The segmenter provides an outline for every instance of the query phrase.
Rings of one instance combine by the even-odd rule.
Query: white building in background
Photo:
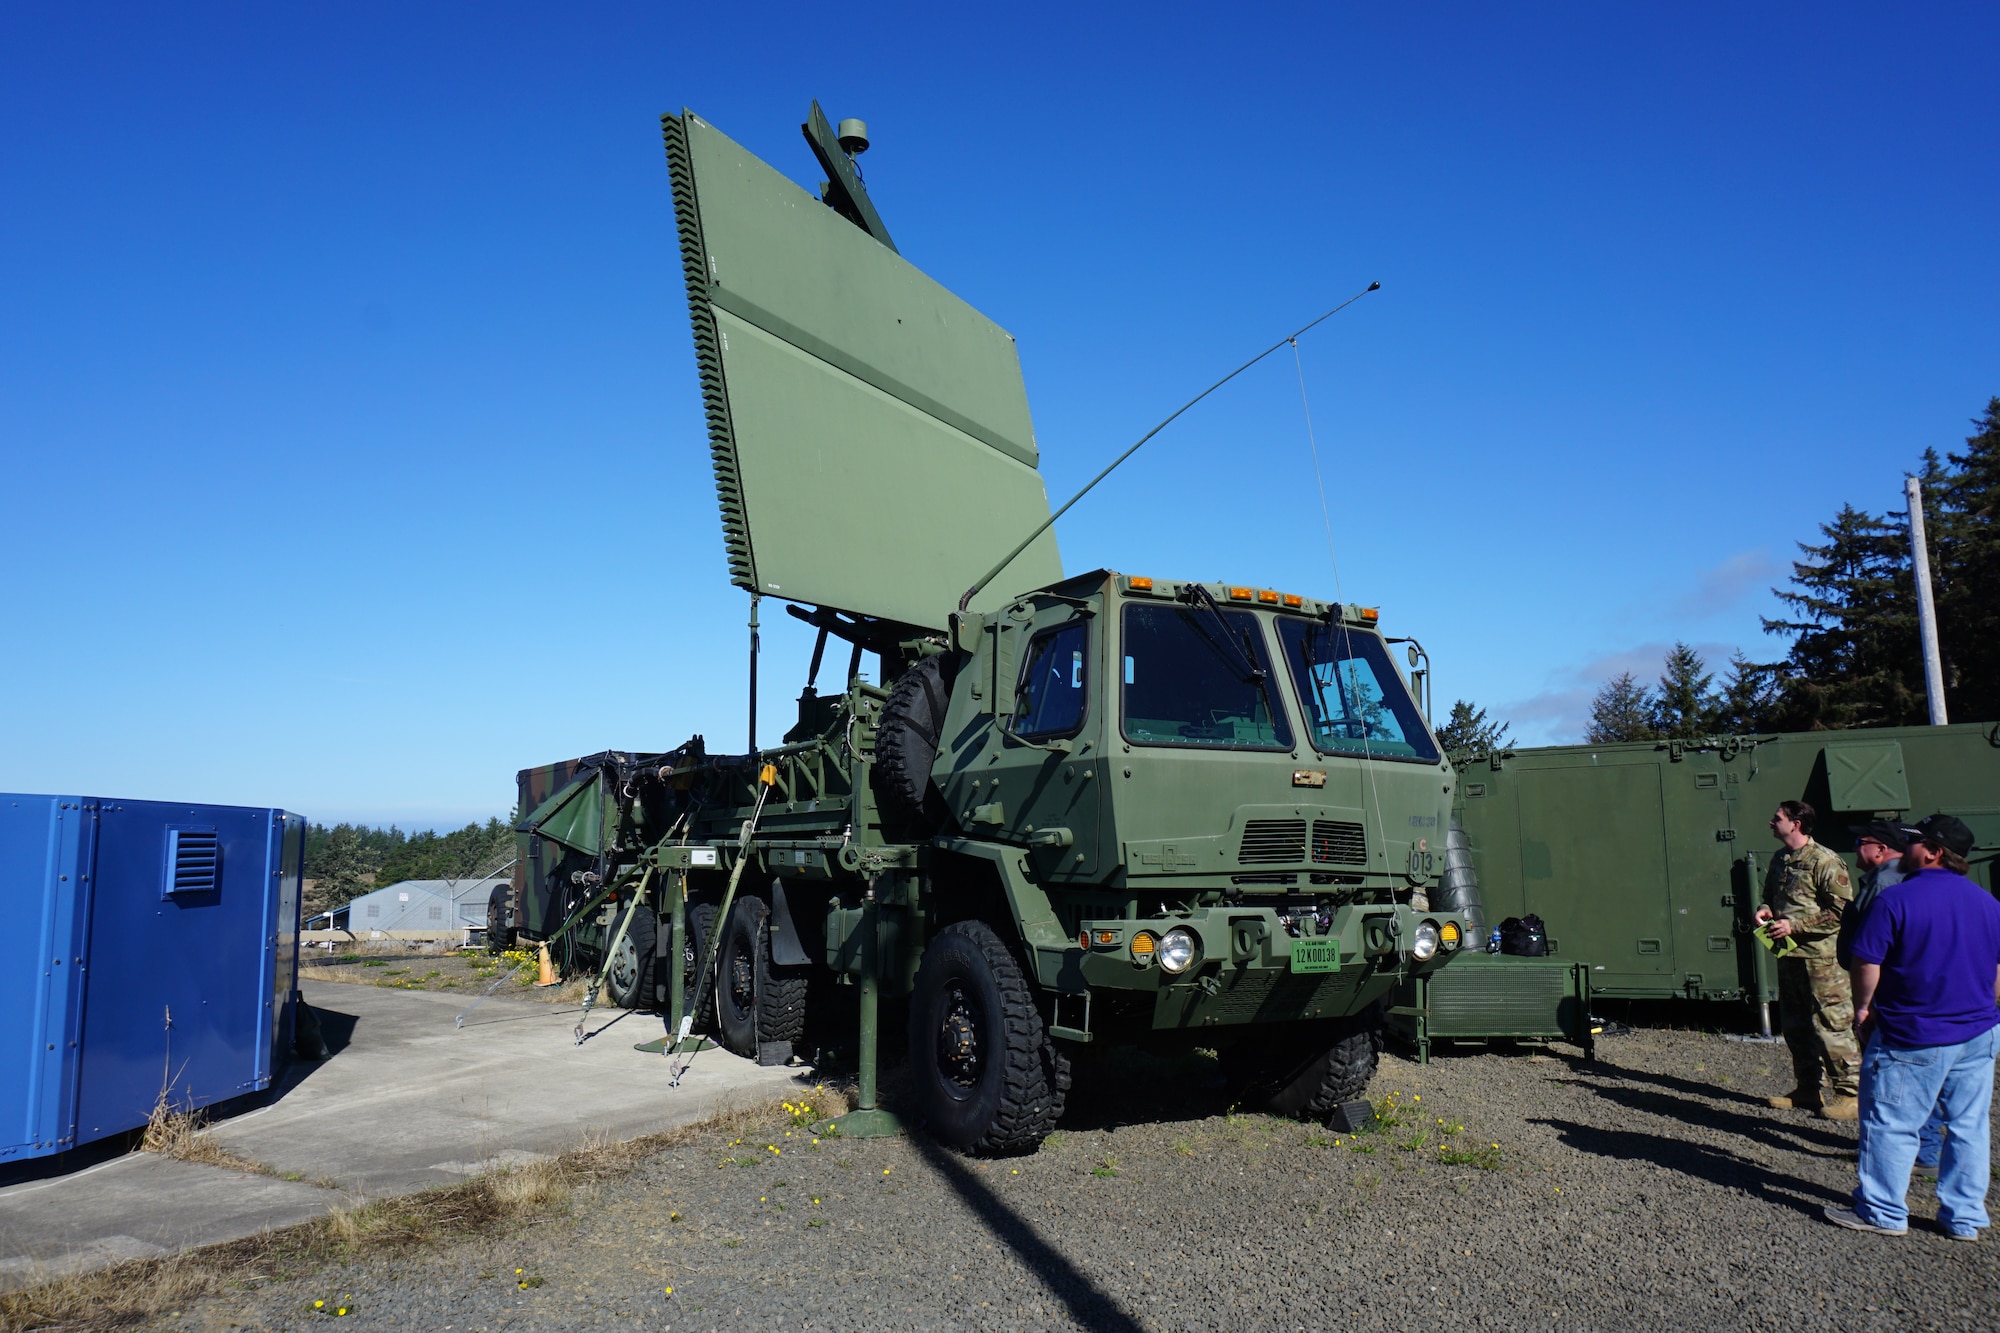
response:
[[[358,938],[453,939],[470,942],[472,930],[485,930],[489,900],[495,888],[512,882],[505,875],[478,879],[404,881],[374,890],[304,923],[305,931],[341,931]]]

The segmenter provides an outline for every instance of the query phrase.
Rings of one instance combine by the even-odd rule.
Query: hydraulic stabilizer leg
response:
[[[674,1037],[681,1029],[687,1002],[685,978],[687,914],[687,874],[682,872],[673,888],[668,891],[672,975],[669,985],[667,1034],[650,1041],[635,1044],[634,1049],[648,1054],[688,1053],[711,1048],[715,1044],[703,1036],[691,1036],[677,1046]],[[655,979],[657,984],[658,966],[656,961]]]
[[[872,879],[863,899],[859,1009],[858,1108],[827,1123],[822,1132],[836,1132],[842,1136],[859,1138],[896,1136],[907,1129],[901,1117],[877,1105],[877,1085],[879,1034],[879,996],[876,893]]]

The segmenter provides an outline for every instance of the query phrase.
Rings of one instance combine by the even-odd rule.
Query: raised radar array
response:
[[[662,118],[707,424],[732,582],[748,591],[892,626],[943,632],[963,590],[1050,514],[1014,337],[900,256],[869,199],[851,155],[866,148],[865,128],[847,121],[837,136],[816,103],[803,130],[828,177],[818,199],[690,111]],[[1013,559],[974,609],[997,607],[1016,594],[1063,578],[1052,529]]]

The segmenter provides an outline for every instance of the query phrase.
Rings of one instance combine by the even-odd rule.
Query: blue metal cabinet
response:
[[[265,1089],[291,1045],[304,829],[300,817],[269,809],[0,794],[0,901],[13,928],[0,932],[0,1161],[53,1153],[142,1126],[163,1094],[175,1109],[197,1108]]]
[[[77,1017],[81,1010],[82,964],[88,933],[87,888],[88,838],[93,821],[65,798],[0,795],[0,904],[8,924],[0,932],[0,1162],[61,1151],[74,1145],[78,1049]]]

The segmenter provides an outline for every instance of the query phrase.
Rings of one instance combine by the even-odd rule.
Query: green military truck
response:
[[[857,1034],[863,1105],[849,1132],[884,1128],[873,1107],[878,1005],[904,1011],[917,1105],[934,1135],[970,1152],[1030,1149],[1061,1117],[1074,1052],[1105,1042],[1217,1051],[1236,1086],[1286,1114],[1321,1116],[1361,1095],[1375,1069],[1386,997],[1399,982],[1442,966],[1469,936],[1466,904],[1437,893],[1455,781],[1384,643],[1375,610],[1256,585],[1177,581],[1102,570],[1065,578],[1051,530],[1027,545],[977,596],[963,591],[1050,515],[1013,338],[899,256],[852,163],[867,141],[857,121],[833,130],[816,107],[803,131],[827,178],[816,199],[690,113],[662,118],[731,577],[754,598],[777,598],[820,631],[794,723],[777,746],[713,755],[699,736],[667,753],[609,752],[522,772],[515,924],[577,971],[603,968],[616,1001],[666,1010],[674,1043],[699,1024],[740,1054],[781,1061],[815,1031]],[[831,639],[850,646],[847,675],[824,696],[817,680]],[[860,671],[864,652],[880,657],[878,680]]]
[[[2000,724],[1981,723],[1516,749],[1461,757],[1454,805],[1489,921],[1533,913],[1544,919],[1553,957],[1587,970],[1589,991],[1608,997],[1747,1002],[1757,1007],[1766,1030],[1776,990],[1771,956],[1750,933],[1775,843],[1766,823],[1780,800],[1803,799],[1820,812],[1814,837],[1853,863],[1851,827],[1879,816],[1913,820],[1939,810],[1959,816],[1976,834],[1971,876],[1993,891],[2000,852]],[[1427,988],[1433,1008],[1448,995],[1489,997],[1493,1013],[1522,1000],[1528,976],[1481,970],[1482,957],[1471,955]],[[1476,1028],[1490,1017],[1475,1007],[1453,1021]]]

